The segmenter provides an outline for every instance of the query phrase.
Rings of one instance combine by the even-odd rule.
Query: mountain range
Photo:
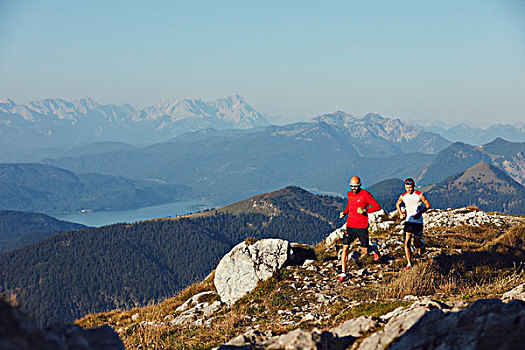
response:
[[[463,171],[482,161],[489,163],[498,167],[503,170],[516,181],[525,185],[525,142],[518,143],[511,142],[498,138],[487,144],[480,146],[473,146],[461,142],[457,142],[442,150],[428,163],[422,168],[416,178],[419,185],[431,185],[441,181],[446,178],[455,174]]]
[[[480,161],[467,169],[459,172],[433,185],[420,188],[429,200],[433,208],[443,209],[473,206],[486,211],[495,211],[508,214],[525,215],[525,187],[516,181],[501,169],[485,161]],[[390,211],[395,210],[395,204],[399,196],[405,191],[402,179],[388,179],[375,184],[368,189],[375,197],[385,210]]]
[[[0,99],[0,147],[5,150],[9,149],[18,153],[33,152],[37,148],[62,148],[94,142],[119,141],[135,144],[147,144],[167,140],[184,132],[206,128],[225,129],[246,129],[269,124],[265,116],[254,110],[239,94],[209,102],[196,99],[185,99],[181,100],[167,99],[142,109],[135,109],[130,104],[114,105],[103,105],[90,98],[84,98],[77,101],[67,101],[60,99],[46,99],[19,105],[9,99]],[[3,153],[2,158],[12,162],[7,153]]]
[[[341,112],[321,116],[310,121],[282,126],[272,126],[247,130],[201,130],[181,135],[168,141],[136,149],[123,149],[94,154],[89,154],[44,160],[44,163],[79,173],[92,172],[124,176],[137,180],[154,179],[161,182],[184,184],[202,192],[208,201],[220,205],[233,202],[252,195],[269,191],[292,184],[321,192],[332,193],[344,193],[349,176],[359,173],[363,181],[371,184],[387,178],[409,176],[417,172],[434,157],[432,153],[449,146],[449,142],[437,135],[420,131],[399,121],[375,115],[368,115],[360,119]]]
[[[19,105],[8,99],[0,101],[0,143],[16,139],[17,147],[4,147],[4,155],[15,158],[26,146],[32,149],[24,154],[42,163],[89,177],[93,181],[94,174],[123,177],[130,180],[176,186],[183,185],[193,192],[193,199],[203,199],[216,205],[222,205],[289,185],[297,185],[319,193],[345,193],[349,176],[360,175],[365,187],[392,178],[415,177],[419,185],[433,185],[482,161],[490,162],[523,185],[525,177],[525,143],[510,142],[499,138],[482,146],[474,146],[461,142],[451,143],[442,136],[401,120],[370,113],[362,117],[356,117],[341,111],[321,115],[308,121],[281,126],[268,126],[264,115],[251,108],[242,97],[235,95],[208,103],[198,100],[166,100],[138,111],[128,105],[100,105],[90,98],[72,102],[60,100],[45,100]],[[21,197],[41,203],[35,206],[2,207],[6,209],[50,211],[42,206],[41,195],[34,187],[27,193],[18,188],[16,182],[4,177],[5,190],[17,204]],[[139,201],[131,195],[130,207],[166,199],[161,190],[156,199]],[[33,148],[40,137],[47,148]],[[147,138],[154,139],[157,143],[139,146]],[[47,191],[49,181],[41,178],[43,185],[40,190]],[[55,139],[68,146],[58,148]],[[100,202],[98,208],[114,207]],[[131,139],[133,144],[117,140]],[[149,197],[142,191],[141,197]],[[111,141],[92,142],[106,139]]]
[[[466,206],[475,206],[483,210],[490,211],[495,211],[512,214],[525,215],[525,187],[514,180],[503,171],[497,167],[482,161],[462,172],[454,175],[434,185],[427,191],[427,195],[433,207],[445,209]]]
[[[451,126],[443,122],[416,122],[418,121],[410,123],[426,131],[436,133],[453,142],[462,142],[474,145],[480,145],[488,143],[499,137],[514,142],[525,142],[525,123],[519,122],[512,124],[495,124],[486,128],[482,128],[463,123]]]

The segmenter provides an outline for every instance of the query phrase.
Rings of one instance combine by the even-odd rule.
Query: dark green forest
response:
[[[67,170],[41,164],[25,163],[11,163],[9,164],[0,164],[0,209],[49,213],[68,212],[79,211],[83,209],[95,210],[126,209],[167,203],[196,197],[196,192],[187,186],[168,184],[161,184],[149,181],[140,181],[114,176],[91,173],[77,174]]]
[[[85,228],[85,225],[59,220],[44,214],[38,213],[12,211],[10,210],[0,210],[0,253],[37,241],[51,235],[70,230]]]
[[[485,162],[481,162],[463,172],[450,177],[432,187],[427,193],[433,207],[443,209],[470,206],[475,206],[486,211],[495,211],[504,213],[521,215],[525,214],[525,188],[520,184],[514,180],[502,170]]]
[[[24,311],[31,315],[41,324],[74,320],[88,313],[105,311],[117,308],[129,308],[170,297],[188,285],[201,280],[215,268],[220,259],[235,245],[248,237],[259,238],[276,237],[299,243],[316,243],[323,239],[339,224],[338,214],[342,205],[342,198],[313,195],[303,190],[291,188],[295,199],[292,203],[278,191],[271,199],[278,206],[281,214],[274,216],[250,212],[234,214],[220,212],[207,216],[149,221],[132,224],[117,224],[94,229],[83,229],[54,236],[4,254],[0,256],[0,285],[5,293],[18,293]],[[302,192],[309,194],[299,201]],[[303,210],[296,210],[298,201]]]
[[[405,192],[404,184],[403,180],[399,179],[388,179],[375,184],[368,189],[373,195],[374,197],[385,211],[386,212],[390,212],[396,209],[395,204],[398,200],[399,196]]]

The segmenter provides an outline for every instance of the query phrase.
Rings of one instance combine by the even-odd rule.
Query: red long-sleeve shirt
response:
[[[361,189],[357,194],[352,191],[347,192],[348,202],[346,208],[343,213],[347,215],[347,228],[368,228],[368,216],[366,212],[362,214],[357,213],[357,207],[366,208],[368,213],[372,213],[381,209],[380,205],[378,203],[368,191]]]

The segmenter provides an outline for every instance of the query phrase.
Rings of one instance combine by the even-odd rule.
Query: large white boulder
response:
[[[252,244],[240,243],[221,259],[216,269],[214,283],[222,302],[231,305],[255,288],[260,280],[265,280],[272,276],[274,272],[281,268],[291,256],[292,252],[291,246],[289,242],[281,239],[262,239]]]

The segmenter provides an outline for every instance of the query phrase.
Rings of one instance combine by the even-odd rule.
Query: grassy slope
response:
[[[84,327],[93,327],[108,324],[118,331],[127,348],[136,348],[140,344],[145,348],[168,349],[210,348],[226,342],[236,336],[245,332],[247,327],[273,331],[278,334],[284,333],[296,328],[310,329],[314,327],[327,330],[349,319],[362,315],[379,316],[409,303],[401,298],[407,295],[428,295],[437,300],[473,300],[490,297],[500,297],[502,293],[525,281],[522,265],[525,260],[525,226],[521,220],[521,224],[501,229],[489,226],[483,227],[464,226],[451,228],[439,227],[425,232],[427,243],[431,249],[429,254],[416,258],[416,264],[413,269],[403,272],[402,268],[406,262],[399,244],[389,243],[385,249],[389,251],[380,264],[374,263],[370,257],[364,258],[363,265],[375,275],[383,275],[379,283],[366,279],[356,284],[332,284],[333,292],[342,298],[323,306],[318,310],[329,317],[319,323],[303,322],[287,325],[283,322],[280,310],[304,309],[319,304],[309,293],[290,287],[306,281],[322,281],[326,276],[314,271],[308,271],[299,267],[290,267],[283,269],[273,278],[265,282],[261,282],[257,288],[231,307],[221,310],[209,327],[163,325],[156,327],[140,325],[138,321],[162,322],[166,316],[174,314],[174,310],[192,295],[202,291],[213,290],[213,274],[202,282],[191,286],[175,297],[161,303],[138,309],[128,310],[117,310],[107,313],[89,315],[76,322]],[[315,247],[317,258],[316,265],[322,268],[330,265],[337,257],[336,250],[327,249],[321,244]],[[393,229],[372,234],[381,241],[399,239],[398,233]],[[139,315],[137,323],[130,318],[135,314]],[[336,276],[334,270],[329,277]]]

